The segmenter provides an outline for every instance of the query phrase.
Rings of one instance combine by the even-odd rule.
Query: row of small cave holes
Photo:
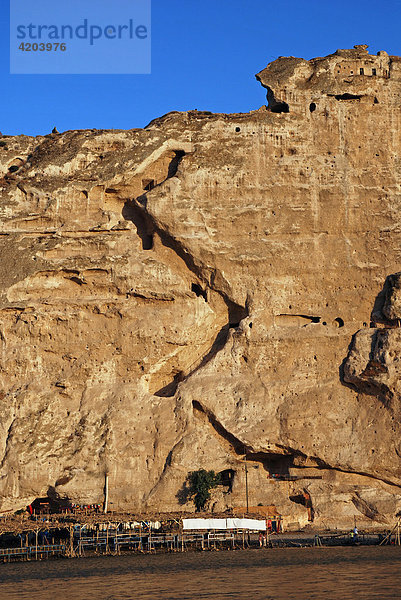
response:
[[[199,284],[192,283],[191,287],[191,291],[195,293],[197,297],[202,297],[207,303],[207,294],[206,290],[203,290]],[[310,317],[311,323],[320,323],[324,326],[327,326],[327,321],[321,321],[321,317]],[[336,323],[338,328],[344,327],[344,321],[340,316],[334,319],[333,323]],[[238,327],[240,323],[231,323],[230,326],[232,328]],[[368,326],[367,322],[363,322],[363,328]],[[253,324],[254,323],[250,322],[248,327],[252,328]],[[374,327],[374,322],[370,322],[370,327]]]
[[[316,107],[316,103],[311,103],[310,107],[310,111],[313,112],[314,111]],[[289,151],[290,154],[297,154],[297,150],[294,148],[290,148]],[[277,141],[281,140],[282,142],[282,137],[278,135],[275,136]],[[241,131],[241,129],[238,125],[235,129],[237,133]],[[333,155],[331,151],[327,151],[328,156],[329,155]],[[377,152],[375,155],[377,158],[379,155]],[[281,157],[282,159],[284,155],[282,153]],[[361,146],[358,146],[359,149],[361,149]],[[336,159],[336,156],[333,156],[334,159]],[[257,132],[251,132],[254,134]],[[331,165],[332,168],[335,165]],[[309,169],[309,166],[305,168]],[[277,158],[276,154],[274,157]],[[271,135],[274,136],[274,134]]]

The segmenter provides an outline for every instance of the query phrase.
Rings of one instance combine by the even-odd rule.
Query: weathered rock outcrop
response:
[[[1,208],[0,326],[1,360],[0,489],[2,510],[20,507],[51,489],[78,502],[101,502],[105,473],[109,473],[111,508],[179,510],[180,489],[188,471],[204,467],[235,474],[232,481],[215,495],[215,509],[245,504],[243,456],[247,455],[250,503],[276,504],[289,523],[306,525],[308,512],[299,500],[306,489],[311,496],[316,525],[351,525],[356,517],[362,526],[390,523],[401,506],[400,430],[398,353],[401,344],[399,276],[385,279],[400,270],[401,59],[382,52],[372,57],[363,45],[318,59],[279,58],[256,76],[267,90],[268,106],[246,114],[170,113],[138,131],[75,131],[35,138],[3,136],[0,141]]]

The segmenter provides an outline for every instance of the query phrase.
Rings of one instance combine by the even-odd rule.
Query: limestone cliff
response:
[[[189,470],[208,468],[229,474],[214,499],[215,510],[245,504],[244,456],[249,466],[249,504],[274,504],[293,526],[306,525],[309,513],[301,501],[305,490],[311,495],[316,525],[353,525],[354,515],[362,526],[391,523],[401,506],[399,350],[401,346],[400,270],[401,164],[400,118],[401,59],[382,52],[373,57],[363,45],[318,59],[279,58],[256,76],[267,91],[268,105],[247,114],[171,113],[150,123],[145,129],[126,131],[73,131],[36,138],[3,136],[0,141],[1,210],[0,325],[1,361],[0,480],[1,509],[18,508],[51,490],[78,502],[101,502],[105,472],[109,473],[111,508],[182,510],[180,490]]]

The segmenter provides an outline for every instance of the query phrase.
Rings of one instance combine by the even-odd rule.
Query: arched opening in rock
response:
[[[31,515],[50,514],[56,514],[61,512],[66,509],[71,508],[71,501],[67,498],[61,498],[53,495],[50,497],[49,495],[45,497],[39,497],[34,500],[31,504],[27,506],[27,510]]]
[[[285,101],[277,100],[274,95],[273,91],[269,88],[267,88],[267,92],[268,108],[271,112],[276,113],[289,113],[289,106]]]
[[[231,469],[225,469],[218,474],[220,477],[220,481],[221,485],[228,487],[227,492],[229,493],[233,492],[232,491],[235,473],[235,470]]]
[[[311,113],[315,111],[316,109],[316,104],[315,102],[311,102],[309,106],[309,109]]]
[[[271,112],[276,113],[289,113],[289,105],[285,102],[279,102],[281,103],[276,103],[276,104],[270,107]]]
[[[9,164],[8,169],[9,173],[13,173],[19,170],[20,167],[24,164],[24,160],[20,158],[16,158]]]

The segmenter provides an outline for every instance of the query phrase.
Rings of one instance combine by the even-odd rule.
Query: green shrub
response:
[[[201,470],[190,472],[187,477],[188,487],[188,495],[193,501],[198,512],[204,509],[207,502],[211,498],[210,490],[216,487],[220,484],[220,475],[215,473],[213,470],[209,471],[202,469]]]

